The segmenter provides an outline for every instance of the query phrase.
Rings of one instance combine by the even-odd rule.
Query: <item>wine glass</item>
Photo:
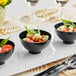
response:
[[[38,24],[36,24],[37,22],[35,21],[37,21],[34,11],[35,13],[36,8],[35,10],[37,3],[40,1],[38,0],[24,0],[27,5],[28,5],[28,11],[29,9],[28,13],[29,14],[23,17],[25,19],[22,19],[25,24],[26,22],[29,26],[30,24],[34,26],[30,27],[33,28],[33,27],[37,29],[38,29]]]
[[[36,5],[38,2],[38,0],[25,0],[25,3],[27,3],[31,13],[31,19],[34,20],[35,20],[34,9]]]
[[[63,16],[64,8],[65,4],[66,5],[69,0],[56,0],[56,2],[60,7],[60,19],[63,19],[64,15]]]

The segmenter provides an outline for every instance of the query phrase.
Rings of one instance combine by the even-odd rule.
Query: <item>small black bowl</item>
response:
[[[25,41],[22,40],[26,37],[27,31],[25,31],[21,32],[19,36],[20,38],[20,40],[23,46],[28,50],[29,50],[29,53],[34,54],[38,54],[42,52],[40,51],[47,47],[51,40],[51,34],[45,31],[41,30],[40,29],[41,35],[48,35],[49,37],[49,38],[46,42],[40,43],[32,43]],[[36,30],[35,28],[34,30]]]
[[[76,32],[63,32],[56,29],[63,25],[63,23],[59,23],[55,25],[55,30],[59,38],[63,40],[63,43],[68,44],[73,44],[74,42],[75,39],[76,41]],[[73,23],[76,24],[76,22]]]
[[[7,43],[7,44],[12,45],[13,49],[7,52],[1,53],[0,54],[0,65],[4,64],[7,59],[11,56],[14,50],[15,44],[11,41],[9,40]],[[0,39],[0,43],[2,40],[4,39]]]

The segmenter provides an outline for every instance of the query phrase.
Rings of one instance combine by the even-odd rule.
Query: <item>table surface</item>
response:
[[[17,1],[17,0],[13,0],[12,4],[9,5],[7,10],[7,14],[8,16],[15,16],[15,15],[21,14],[25,12],[25,13],[30,10],[28,10],[28,5],[24,3],[24,1],[23,0],[19,0]],[[72,47],[75,47],[75,45],[70,45],[70,48],[69,47],[68,45],[65,45],[61,43],[61,41],[60,40],[55,42],[55,43],[53,43],[55,48],[55,47],[57,50],[62,50],[63,47],[64,47],[64,49],[63,50],[65,55],[67,56],[67,54],[69,51],[70,50],[70,54],[73,52],[70,50],[70,48],[72,49]],[[53,2],[53,0],[51,0],[51,2],[49,3],[48,0],[45,0],[45,2],[42,4],[41,2],[37,7],[38,8],[38,6],[41,8],[46,8],[46,6],[49,8],[50,7],[52,6],[52,7],[55,7],[57,5]],[[69,0],[73,2],[75,1],[76,2],[76,0]],[[59,54],[57,56],[60,56],[60,53],[61,51],[59,51]],[[73,48],[73,50],[76,50],[75,48]],[[64,52],[67,50],[67,53]],[[41,1],[44,1],[44,0],[41,0]],[[64,51],[64,49],[67,49]],[[58,47],[60,47],[59,49]],[[47,5],[45,6],[45,5]]]
[[[75,50],[76,50],[75,46],[76,46],[76,43],[71,45],[66,45],[62,43],[62,41],[55,35],[52,43],[54,47],[56,50],[55,54],[52,56],[52,58],[50,59],[51,56],[50,55],[51,54],[51,51],[49,53],[48,52],[45,54],[46,51],[39,55],[39,57],[38,57],[38,55],[36,57],[38,57],[38,58],[41,57],[40,59],[42,59],[41,61],[42,61],[42,62],[37,62],[35,66],[34,63],[33,64],[32,66],[31,65],[30,66],[28,65],[26,70],[31,68],[37,67],[37,66],[43,65],[43,64],[49,63],[49,62],[52,62],[59,59],[64,58],[64,57],[70,56],[70,55],[75,54],[76,52]],[[52,34],[54,34],[54,29],[53,26],[54,26],[54,24],[46,25],[46,26],[44,26],[44,27],[42,26],[39,27],[42,28],[42,29],[51,32]],[[19,52],[17,52],[19,50],[15,49],[14,55],[13,56],[15,55],[16,58],[12,57],[12,59],[10,60],[9,58],[9,60],[8,63],[12,64],[10,62],[13,62],[11,60],[13,60],[14,59],[16,61],[15,59],[16,59],[22,56],[18,56],[18,54],[17,53],[19,53]],[[21,68],[22,68],[23,71],[25,71],[25,67],[23,67],[21,66],[21,68],[18,67],[18,70],[20,70],[20,71],[16,71],[17,69],[14,68],[14,67],[13,67],[15,70],[13,72],[15,71],[17,74],[18,72],[23,72],[21,71]],[[24,60],[23,60],[23,58],[22,59],[23,61],[25,61],[25,58],[27,61],[28,62],[28,60],[30,60],[31,55],[28,57],[28,55],[26,55],[26,57],[24,57]],[[16,42],[17,41],[17,42],[20,42],[16,40],[15,36],[17,36],[18,34],[16,35],[14,34],[14,36],[11,35],[13,37],[14,40],[13,41]],[[43,62],[45,60],[46,62],[45,63]],[[14,73],[12,73],[12,71],[10,70],[13,75]],[[21,48],[17,48],[22,50]],[[33,56],[32,59],[34,60],[35,58],[33,59]],[[20,59],[19,62],[22,60]],[[27,60],[27,57],[28,57],[28,60]],[[7,67],[9,67],[8,64]],[[2,73],[5,72],[3,71]],[[43,58],[42,56],[44,56]],[[46,58],[46,60],[44,58]],[[39,63],[38,65],[37,63]],[[11,65],[14,66],[14,65]],[[7,71],[7,70],[4,70]],[[50,30],[50,29],[52,29]],[[71,46],[69,47],[69,46]],[[24,62],[24,63],[26,63]],[[18,65],[18,63],[17,64]],[[24,65],[25,66],[25,64]],[[5,67],[4,68],[5,69]],[[19,23],[18,23],[19,24]],[[43,27],[43,28],[42,27]],[[6,37],[6,36],[5,37]],[[15,38],[15,39],[14,38]],[[17,39],[18,39],[18,38]],[[11,39],[12,40],[12,39]],[[16,40],[16,41],[15,40]],[[17,44],[16,44],[17,45]],[[49,51],[49,50],[48,50]],[[17,53],[16,53],[17,52]],[[43,55],[42,54],[43,54]],[[41,55],[41,56],[40,55]],[[47,58],[46,58],[47,57]],[[42,60],[43,60],[43,61]],[[34,62],[34,61],[33,61]],[[31,63],[31,62],[30,62]],[[13,64],[13,63],[12,63]],[[23,64],[23,63],[22,63]],[[20,65],[20,64],[19,64]],[[16,66],[17,67],[17,66]],[[23,68],[24,68],[24,69]],[[12,69],[13,70],[13,69]],[[7,73],[7,72],[6,73]]]

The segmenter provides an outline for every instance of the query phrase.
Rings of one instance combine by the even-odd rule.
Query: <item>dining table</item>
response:
[[[11,36],[10,40],[14,41],[16,46],[15,49],[14,53],[11,58],[10,57],[4,65],[0,65],[0,71],[1,69],[0,75],[5,76],[32,76],[45,70],[49,68],[58,64],[60,64],[74,54],[76,54],[76,40],[74,44],[64,44],[61,39],[59,39],[55,32],[55,24],[56,24],[61,21],[58,19],[59,7],[54,1],[55,0],[39,0],[41,1],[38,5],[37,7],[36,5],[34,11],[36,15],[39,15],[43,10],[43,14],[47,11],[48,11],[53,12],[50,17],[48,21],[46,17],[43,19],[45,19],[44,21],[38,20],[36,22],[32,23],[31,18],[29,22],[28,19],[30,19],[26,17],[30,15],[30,11],[27,3],[24,2],[24,0],[12,0],[12,2],[7,8],[7,10],[4,23],[3,23],[4,25],[0,27],[0,38],[5,38],[9,36]],[[50,44],[47,48],[43,50],[44,51],[40,53],[42,54],[35,55],[29,54],[27,50],[24,51],[24,49],[19,41],[19,33],[25,30],[24,28],[25,24],[27,27],[34,29],[32,28],[37,28],[37,26],[34,25],[38,25],[38,29],[45,30],[51,33],[52,37],[51,43]],[[74,21],[76,20],[76,0],[69,0],[69,1],[64,8],[64,15],[66,18],[71,20]],[[63,76],[61,74],[65,73],[66,76],[71,76],[73,75],[69,74],[71,75],[68,74],[72,71],[73,73],[74,71],[75,76],[76,76],[76,69],[72,70],[70,70],[70,72],[69,72],[68,68],[67,70],[65,70],[59,74],[59,76]],[[8,71],[7,72],[7,67],[10,70]],[[45,13],[47,14],[49,12]],[[69,73],[67,73],[68,71]],[[39,11],[41,12],[38,12]]]

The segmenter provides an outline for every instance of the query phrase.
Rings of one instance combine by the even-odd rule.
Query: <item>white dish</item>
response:
[[[5,64],[0,66],[0,75],[2,76],[6,76],[11,75],[25,71],[26,71],[33,68],[46,64],[60,59],[71,55],[74,54],[76,54],[76,47],[75,49],[76,43],[71,45],[69,45],[63,44],[61,40],[59,40],[55,35],[55,38],[53,42],[53,47],[54,45],[55,49],[51,46],[50,45],[45,49],[43,50],[41,54],[36,55],[30,54],[28,52],[21,44],[19,40],[19,36],[18,38],[19,33],[20,32],[12,34],[11,33],[11,38],[10,40],[14,41],[16,46],[14,52],[14,53],[11,58],[7,60]],[[0,37],[1,38],[5,38],[10,36],[10,35],[8,35]],[[55,51],[56,48],[56,53]]]
[[[33,68],[37,67],[50,62],[53,61],[52,59],[54,52],[51,47],[50,45],[45,49],[43,50],[41,54],[36,55],[30,54],[28,52],[22,45],[19,40],[18,34],[20,33],[13,33],[15,34],[11,34],[11,35],[11,39],[9,40],[13,40],[11,41],[15,42],[15,49],[13,55],[10,57],[12,58],[10,58],[6,61],[4,65],[0,65],[0,76],[7,76],[15,74],[21,72],[26,71]],[[0,37],[1,38],[5,38],[10,36],[10,35],[8,35]]]
[[[51,32],[51,33],[54,38],[53,43],[52,41],[54,48],[55,46],[55,50],[52,46],[49,46],[45,49],[44,50],[41,54],[35,55],[29,54],[27,50],[22,46],[19,40],[19,36],[18,38],[19,32],[17,33],[11,34],[11,40],[10,38],[10,40],[14,41],[16,46],[14,52],[15,53],[11,56],[12,57],[8,59],[5,64],[0,66],[0,76],[7,76],[15,74],[21,72],[26,71],[33,68],[46,64],[60,59],[71,55],[74,54],[76,54],[76,50],[75,46],[76,48],[76,43],[71,45],[69,45],[63,44],[61,40],[57,37],[56,38],[56,34],[54,37],[55,32],[54,34],[54,25],[56,24],[50,24],[48,25],[43,26],[45,25],[39,26],[39,28],[42,28],[40,29],[45,30]],[[7,36],[1,36],[0,38],[5,38],[10,36],[10,35],[5,35]],[[21,27],[23,27],[23,25],[25,24],[21,23]],[[30,26],[28,25],[30,27],[32,28],[35,26],[31,27],[31,25],[30,23]],[[56,48],[56,53],[55,51]],[[18,22],[17,24],[19,24]]]

